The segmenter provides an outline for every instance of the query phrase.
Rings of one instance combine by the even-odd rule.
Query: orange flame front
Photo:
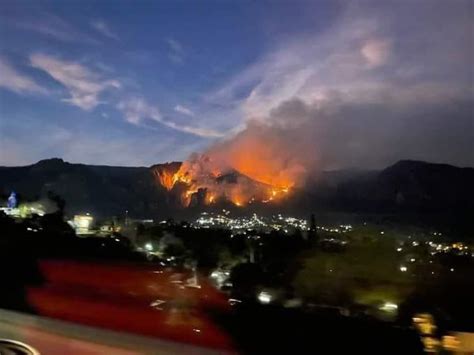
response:
[[[248,176],[237,169],[227,168],[227,173],[223,173],[224,169],[219,168],[209,157],[199,156],[184,162],[176,172],[171,171],[164,169],[159,170],[157,174],[161,185],[171,192],[179,182],[180,188],[176,190],[180,195],[181,203],[185,206],[189,206],[194,196],[201,188],[204,194],[201,198],[203,203],[208,205],[216,203],[218,201],[230,201],[240,207],[257,202],[268,203],[280,200],[287,195],[293,182],[266,175],[262,172],[253,176]],[[251,171],[247,168],[247,172]]]

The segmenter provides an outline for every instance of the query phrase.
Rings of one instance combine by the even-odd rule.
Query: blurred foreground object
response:
[[[35,350],[31,354],[52,355],[61,355],[68,353],[77,355],[108,354],[121,355],[144,354],[223,354],[219,352],[205,348],[156,339],[78,325],[66,322],[4,310],[0,310],[0,338],[22,343],[28,347]],[[30,354],[26,352],[11,352],[15,354]],[[1,346],[0,353],[3,354]]]
[[[217,325],[211,316],[217,313],[226,313],[230,308],[227,298],[203,278],[197,282],[196,277],[192,278],[189,271],[159,268],[145,264],[84,262],[59,260],[41,260],[38,265],[44,281],[39,285],[33,285],[26,288],[26,300],[30,307],[39,315],[82,324],[166,339],[210,348],[228,350],[233,348],[230,338]]]

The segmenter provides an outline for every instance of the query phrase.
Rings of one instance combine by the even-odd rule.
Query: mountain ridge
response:
[[[315,211],[332,211],[357,214],[434,215],[449,218],[454,224],[458,220],[465,224],[474,211],[474,168],[464,167],[410,160],[402,160],[381,170],[334,171],[321,173],[317,180],[301,189],[295,189],[290,197],[282,204],[273,204],[237,209],[241,212],[257,210],[262,213],[270,213],[281,211],[286,213],[305,214]],[[44,159],[32,165],[17,167],[0,167],[0,196],[5,200],[13,189],[25,200],[39,199],[51,192],[61,196],[66,202],[66,213],[71,214],[89,212],[103,217],[120,216],[129,210],[130,216],[138,218],[148,218],[185,217],[202,211],[204,207],[194,203],[192,208],[183,208],[176,199],[158,180],[157,171],[171,168],[174,173],[181,167],[181,162],[171,162],[144,167],[126,167],[70,163],[58,158]]]

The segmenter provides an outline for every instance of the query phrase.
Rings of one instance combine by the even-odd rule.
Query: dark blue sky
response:
[[[344,107],[344,115],[328,121],[338,123],[338,128],[318,121],[322,112],[309,113],[298,127],[318,129],[319,134],[347,131],[343,141],[355,141],[345,148],[333,147],[322,138],[314,142],[314,150],[323,153],[327,166],[354,165],[367,160],[367,166],[382,165],[398,158],[417,158],[472,165],[474,161],[466,128],[473,128],[468,113],[472,108],[472,2],[458,0],[443,2],[419,0],[380,3],[376,1],[86,1],[3,1],[0,24],[0,165],[20,165],[55,156],[74,162],[122,165],[145,165],[185,158],[192,152],[201,151],[223,139],[231,139],[238,132],[244,133],[255,120],[271,127],[284,123],[292,130],[297,113],[288,110],[282,118],[280,107],[289,101],[296,100],[312,107]],[[421,149],[412,141],[403,143],[409,150],[395,148],[393,141],[403,132],[381,129],[389,124],[406,128],[406,120],[433,109],[437,104],[450,111],[450,119],[435,119],[434,136],[416,137]],[[390,105],[390,123],[367,123],[367,118],[357,121],[360,110],[345,112],[354,105],[372,108],[363,112],[384,112],[379,105]],[[370,156],[371,149],[359,145],[375,134],[383,140],[374,142],[384,153],[382,158]],[[459,146],[440,155],[436,150],[440,140],[449,142],[459,132],[465,132],[452,143]],[[424,119],[416,117],[410,131],[423,132]],[[449,106],[454,102],[465,109],[454,118]],[[354,137],[347,125],[361,128]]]

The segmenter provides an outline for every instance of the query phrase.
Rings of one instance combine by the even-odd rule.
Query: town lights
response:
[[[398,305],[394,303],[390,302],[385,302],[380,308],[380,310],[387,312],[394,312],[398,309]]]
[[[152,243],[148,242],[150,243],[146,243],[145,246],[144,246],[147,251],[153,251],[153,247]]]
[[[406,272],[407,271],[407,267],[405,266],[400,266],[400,271],[402,272]]]
[[[265,291],[261,291],[258,295],[257,298],[260,303],[264,304],[268,304],[272,301],[272,297],[271,294]]]

